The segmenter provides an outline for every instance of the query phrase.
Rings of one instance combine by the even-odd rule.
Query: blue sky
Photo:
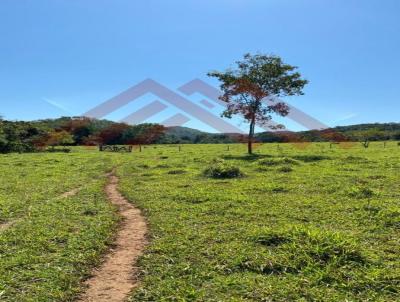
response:
[[[399,122],[399,99],[397,90],[400,79],[400,1],[394,0],[204,0],[140,0],[0,0],[0,114],[7,119],[28,120],[66,115],[79,115],[148,77],[174,90],[195,77],[215,86],[216,82],[206,76],[207,71],[225,69],[247,52],[271,53],[281,56],[287,63],[299,66],[299,70],[310,82],[303,96],[288,99],[290,103],[329,126],[374,122]],[[107,117],[118,120],[153,100],[155,96],[147,95],[135,104],[130,104]],[[179,111],[176,107],[171,107],[148,121],[159,122]],[[292,130],[305,129],[292,120],[279,120]],[[193,120],[185,125],[211,131],[210,127]],[[189,100],[197,104],[203,97],[194,94]]]

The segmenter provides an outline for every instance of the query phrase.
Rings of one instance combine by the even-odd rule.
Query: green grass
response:
[[[123,193],[143,209],[150,222],[152,242],[140,264],[143,270],[141,287],[132,295],[132,301],[343,301],[398,301],[400,282],[400,240],[398,234],[400,230],[400,189],[399,185],[400,165],[400,149],[393,143],[384,150],[380,144],[372,144],[367,150],[358,145],[345,149],[337,147],[330,149],[328,144],[314,144],[302,150],[292,145],[263,145],[254,156],[245,156],[245,146],[232,146],[230,152],[223,146],[184,146],[182,152],[166,148],[150,149],[131,158],[119,171]],[[215,163],[240,170],[246,176],[235,178],[214,178],[205,176],[203,171],[209,167],[215,167]],[[170,172],[184,169],[183,175]]]
[[[356,144],[348,149],[321,143],[311,144],[307,147],[288,144],[266,144],[257,149],[255,155],[247,156],[245,145],[232,145],[229,152],[225,145],[184,145],[181,152],[174,146],[148,146],[141,153],[125,154],[101,153],[77,148],[72,154],[0,155],[0,222],[15,221],[11,228],[0,232],[0,301],[72,301],[82,289],[80,283],[106,250],[115,227],[116,214],[104,195],[105,173],[115,166],[121,179],[120,189],[125,196],[141,208],[149,221],[151,242],[140,262],[142,285],[132,294],[131,301],[346,301],[398,301],[400,285],[400,185],[400,147],[394,141],[383,148],[381,143],[371,143],[367,150]],[[61,193],[77,187],[82,187],[76,196],[63,199],[57,198]]]
[[[97,264],[112,235],[116,220],[115,210],[109,204],[103,191],[105,180],[104,173],[112,169],[112,158],[96,154],[74,153],[72,154],[45,154],[5,155],[0,156],[0,222],[12,223],[11,227],[0,231],[0,301],[71,301],[81,290],[80,282],[90,272],[90,268]],[[81,188],[77,195],[66,198],[60,198],[61,194],[75,188]]]

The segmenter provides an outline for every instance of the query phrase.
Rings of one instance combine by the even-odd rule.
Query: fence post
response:
[[[367,139],[361,144],[365,147],[363,148],[368,148],[369,146],[369,140]]]

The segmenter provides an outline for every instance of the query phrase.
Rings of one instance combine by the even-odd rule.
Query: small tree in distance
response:
[[[274,102],[272,97],[279,97],[297,95],[303,95],[302,89],[309,82],[301,77],[300,73],[296,72],[297,67],[285,64],[279,56],[256,54],[257,55],[245,54],[243,61],[236,61],[237,69],[233,70],[230,69],[223,72],[216,71],[208,73],[208,76],[217,78],[221,83],[220,87],[223,93],[220,99],[227,103],[227,107],[221,116],[229,118],[237,114],[242,116],[249,124],[248,147],[248,153],[252,154],[252,145],[254,140],[255,126],[267,124],[272,118],[271,114],[276,114],[282,116],[286,116],[289,112],[289,108],[284,102]],[[267,98],[271,98],[272,103],[268,104],[262,101]]]
[[[70,145],[74,144],[74,140],[72,135],[66,131],[55,131],[48,133],[46,139],[46,144],[52,148],[53,149],[57,146],[61,145],[62,146]]]

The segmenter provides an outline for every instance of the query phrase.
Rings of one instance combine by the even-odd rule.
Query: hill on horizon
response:
[[[368,140],[373,141],[396,140],[400,140],[400,123],[369,123],[344,126],[339,126],[322,130],[292,131],[287,130],[259,132],[256,135],[257,140],[264,142],[271,142],[300,141],[327,141],[336,140],[340,141],[344,140],[349,141],[359,141]],[[200,130],[186,127],[174,126],[176,127],[169,127],[166,133],[168,136],[180,139],[180,143],[184,143],[187,141],[192,141],[199,140],[199,137],[210,139],[214,141],[219,139],[228,142],[234,137],[240,136],[244,134],[232,133],[223,133],[223,134],[204,132]]]

